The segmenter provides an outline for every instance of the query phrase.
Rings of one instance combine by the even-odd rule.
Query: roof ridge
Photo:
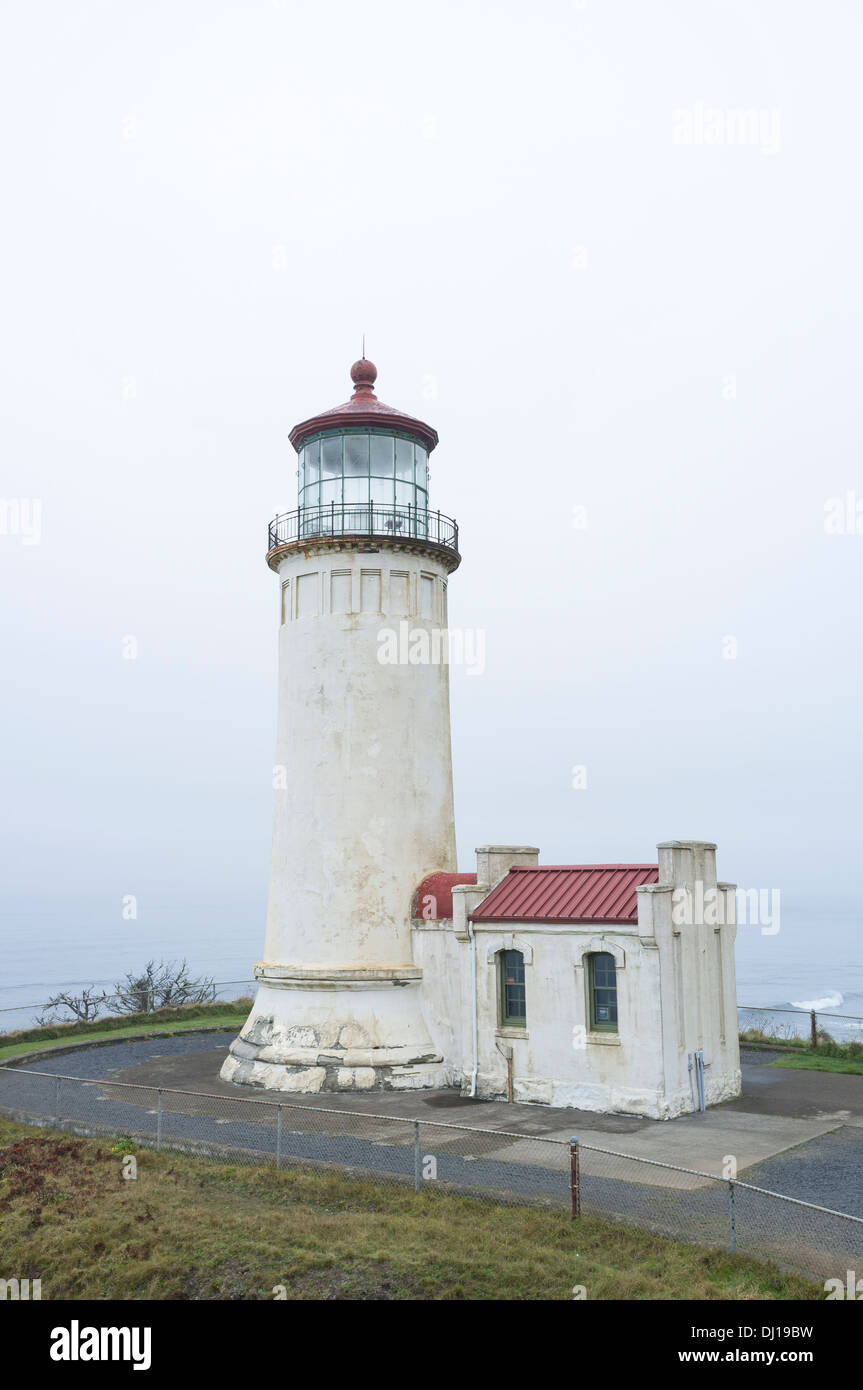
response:
[[[515,873],[546,871],[564,872],[601,870],[606,872],[613,871],[658,870],[658,864],[650,863],[619,863],[615,864],[542,865],[513,865],[508,872]]]

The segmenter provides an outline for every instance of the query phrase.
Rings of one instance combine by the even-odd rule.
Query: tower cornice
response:
[[[399,537],[347,536],[339,535],[307,537],[275,545],[268,550],[266,558],[268,566],[278,574],[281,561],[288,555],[298,554],[307,559],[335,552],[357,553],[361,554],[402,553],[422,555],[442,563],[448,574],[454,572],[461,563],[461,554],[449,546],[414,537]]]

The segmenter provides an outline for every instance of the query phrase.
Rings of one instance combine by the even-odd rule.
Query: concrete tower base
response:
[[[221,1072],[222,1080],[276,1090],[310,1094],[323,1092],[412,1090],[441,1087],[446,1084],[442,1055],[434,1048],[420,1011],[419,989],[422,973],[418,966],[296,969],[261,962],[254,970],[260,984],[254,1007],[239,1037],[233,1042]]]

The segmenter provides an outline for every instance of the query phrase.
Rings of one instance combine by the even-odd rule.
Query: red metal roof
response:
[[[610,922],[637,923],[637,886],[659,882],[658,865],[614,865],[546,866],[514,866],[470,916],[478,922]]]
[[[299,450],[305,438],[322,429],[337,429],[341,426],[376,426],[402,430],[421,438],[428,450],[433,450],[438,442],[438,433],[425,422],[409,416],[379,401],[373,389],[377,374],[376,366],[363,357],[351,367],[351,377],[355,384],[351,399],[294,426],[289,437],[294,448]]]
[[[442,920],[453,916],[452,888],[455,884],[476,883],[476,873],[437,872],[426,877],[419,886],[415,896],[412,913],[414,917],[430,920]]]

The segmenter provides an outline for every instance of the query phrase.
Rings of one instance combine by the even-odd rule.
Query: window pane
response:
[[[307,485],[319,481],[320,441],[316,441],[312,444],[306,445],[302,455],[304,455],[302,476],[304,476]]]
[[[320,496],[320,484],[314,483],[305,487],[302,491],[300,499],[300,505],[305,507],[318,505]]]
[[[414,454],[414,444],[410,441],[396,438],[396,477],[413,482]]]
[[[380,476],[392,477],[393,471],[393,446],[394,442],[392,436],[371,435],[371,474]]]
[[[428,457],[426,449],[419,445],[416,445],[416,479],[417,485],[427,489],[428,485]]]
[[[415,502],[415,490],[412,484],[396,482],[396,505],[407,507]]]
[[[341,479],[334,481],[322,481],[320,488],[322,505],[330,505],[332,501],[338,504],[341,502]]]
[[[394,485],[391,478],[371,478],[371,496],[373,501],[377,504],[391,506],[394,501]]]
[[[345,435],[345,460],[344,467],[345,477],[351,477],[368,476],[369,468],[369,435]]]
[[[368,501],[369,493],[369,482],[367,478],[350,477],[346,476],[344,482],[344,503],[359,504]]]
[[[342,437],[324,439],[321,443],[321,476],[323,480],[340,476],[342,469],[341,459],[342,455]]]

